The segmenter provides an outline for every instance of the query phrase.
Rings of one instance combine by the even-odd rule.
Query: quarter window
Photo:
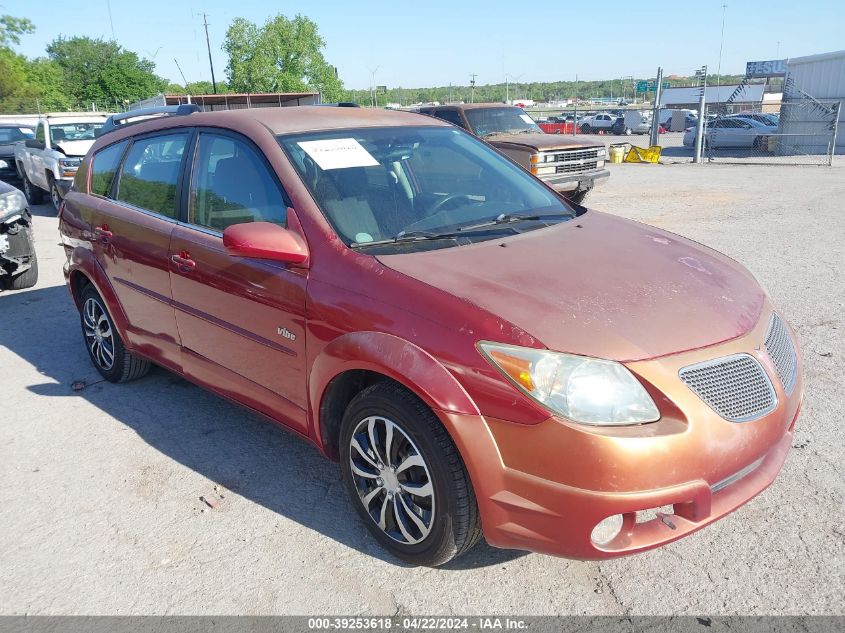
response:
[[[120,178],[117,199],[135,206],[173,218],[177,216],[176,191],[181,160],[188,137],[188,133],[178,133],[141,139],[133,142],[123,166]]]
[[[93,159],[91,169],[91,178],[90,193],[106,197],[109,195],[114,177],[118,169],[120,160],[128,143],[125,141],[117,143],[97,152]]]
[[[233,224],[261,221],[270,222],[284,226],[286,221],[286,204],[279,188],[265,163],[253,149],[244,142],[234,138],[210,133],[200,133],[191,181],[190,209],[189,214],[190,222],[221,231]]]

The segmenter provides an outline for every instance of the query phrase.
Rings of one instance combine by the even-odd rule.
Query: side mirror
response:
[[[46,146],[44,141],[33,139],[27,139],[25,142],[25,146],[30,148],[37,149],[45,149]]]
[[[226,228],[223,233],[223,243],[229,254],[235,256],[260,259],[268,259],[301,266],[307,266],[309,255],[307,246],[302,238],[295,233],[278,225],[266,222],[253,222],[232,225]]]

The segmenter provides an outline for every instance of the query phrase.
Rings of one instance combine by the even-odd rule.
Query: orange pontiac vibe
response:
[[[465,552],[483,536],[492,545],[582,559],[603,559],[639,552],[679,539],[730,513],[770,485],[786,459],[802,398],[802,367],[793,332],[746,268],[718,252],[667,232],[571,203],[490,145],[447,122],[412,113],[322,106],[203,112],[193,105],[114,115],[81,164],[59,215],[68,287],[80,314],[81,337],[98,372],[115,383],[142,377],[152,362],[269,418],[314,445],[336,462],[361,522],[390,553],[418,565],[440,565]]]

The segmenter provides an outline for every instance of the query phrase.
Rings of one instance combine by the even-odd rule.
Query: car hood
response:
[[[574,220],[506,239],[495,239],[471,245],[424,252],[378,256],[382,264],[474,304],[512,323],[554,350],[620,361],[641,360],[713,345],[747,333],[757,322],[766,296],[751,274],[743,267],[726,256],[678,236],[617,217],[592,211]]]
[[[563,135],[539,133],[529,133],[527,134],[498,134],[484,138],[485,141],[496,147],[527,147],[539,151],[544,151],[558,149],[566,149],[590,147],[604,147],[604,145],[594,140],[578,140],[578,137],[568,137]]]
[[[71,157],[84,157],[95,141],[93,140],[79,140],[75,141],[63,141],[54,145],[67,156]]]

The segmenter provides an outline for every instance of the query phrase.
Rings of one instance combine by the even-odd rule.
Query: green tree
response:
[[[8,15],[2,15],[0,18],[0,48],[7,48],[14,44],[19,44],[21,35],[32,33],[35,29],[33,23],[29,20],[25,18],[19,18]]]
[[[223,47],[229,59],[226,71],[230,90],[237,92],[292,92],[319,91],[324,101],[341,101],[345,93],[334,67],[327,63],[321,51],[325,45],[325,41],[319,34],[317,25],[307,17],[297,15],[291,20],[280,14],[268,21],[261,27],[243,18],[236,18],[228,29]]]
[[[74,101],[81,103],[95,102],[103,104],[119,103],[126,99],[133,101],[149,97],[163,91],[169,82],[154,74],[154,62],[140,58],[136,53],[124,49],[115,42],[85,37],[59,37],[48,45],[47,50],[50,59],[62,69],[66,90]]]

